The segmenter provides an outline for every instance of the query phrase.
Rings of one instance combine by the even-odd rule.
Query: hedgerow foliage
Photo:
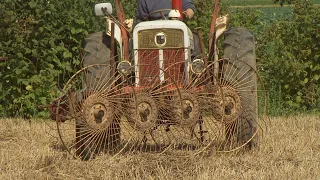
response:
[[[319,109],[320,105],[320,101],[319,97],[320,93],[320,12],[318,8],[312,5],[307,1],[299,1],[295,3],[292,17],[288,19],[279,20],[268,27],[264,33],[263,45],[265,45],[260,52],[261,63],[263,64],[264,71],[262,71],[266,81],[267,85],[270,89],[281,89],[281,93],[277,95],[282,101],[282,106],[295,111],[298,110],[304,110]]]
[[[95,17],[92,10],[95,4],[101,1],[91,0],[82,1],[72,0],[57,1],[45,0],[31,0],[27,3],[21,0],[2,0],[0,7],[0,57],[10,57],[7,61],[0,62],[0,116],[46,116],[45,111],[39,110],[36,105],[50,104],[53,99],[57,98],[66,78],[79,69],[81,57],[80,53],[82,41],[88,33],[104,30],[104,21],[100,18]],[[231,26],[246,26],[254,31],[257,43],[256,50],[259,60],[260,72],[263,76],[270,94],[270,99],[279,99],[280,103],[271,105],[284,109],[314,109],[319,106],[319,76],[320,72],[319,57],[319,25],[319,12],[309,4],[304,4],[299,1],[293,0],[296,6],[293,16],[287,19],[269,24],[261,22],[261,12],[253,9],[246,9],[230,10],[223,5],[223,14],[229,13]],[[195,19],[187,23],[192,27],[197,27],[201,26],[204,33],[204,39],[206,43],[214,5],[212,0],[194,0],[197,10]],[[124,8],[127,19],[135,16],[136,1],[121,0]],[[279,2],[286,2],[286,0],[275,0]],[[110,1],[114,4],[114,0]]]
[[[80,44],[82,40],[89,32],[99,30],[102,24],[95,17],[92,12],[92,8],[95,2],[91,0],[83,1],[72,0],[60,1],[38,0],[32,0],[28,2],[20,0],[3,0],[0,5],[1,12],[0,15],[0,56],[9,57],[9,60],[5,62],[0,62],[0,87],[1,91],[0,96],[0,115],[11,116],[21,115],[30,116],[37,114],[37,105],[46,104],[50,103],[52,99],[57,97],[58,88],[63,82],[63,76],[68,73],[72,73],[80,64],[79,51]]]

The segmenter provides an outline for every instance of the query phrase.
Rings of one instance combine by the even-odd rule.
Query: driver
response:
[[[152,12],[157,10],[166,9],[172,9],[172,0],[138,0],[138,7],[135,19],[127,19],[123,22],[126,28],[131,32],[132,32],[133,27],[134,27],[139,23],[142,21],[147,21],[146,17]],[[195,7],[192,1],[193,0],[182,0],[182,8],[186,18],[189,19],[193,17],[195,12]],[[149,16],[150,20],[154,20],[161,19],[162,17],[160,13],[154,13]],[[166,16],[168,15],[169,11],[164,11],[163,13],[165,17]]]
[[[172,9],[172,0],[138,0],[138,7],[137,11],[136,18],[137,23],[142,21],[146,21],[147,19],[146,20],[147,15],[154,11],[162,9]],[[185,15],[185,17],[189,19],[193,17],[194,16],[195,8],[194,4],[193,4],[192,0],[182,0],[182,8],[183,12]],[[150,20],[154,20],[161,19],[162,17],[160,13],[155,13],[150,15]],[[169,11],[166,11],[162,13],[166,16],[168,15]]]
[[[139,22],[148,20],[145,18],[152,12],[157,10],[166,9],[172,9],[172,0],[138,0],[138,7],[136,16],[134,21],[131,19],[126,20],[124,23],[127,28],[128,28],[130,32]],[[182,0],[182,7],[183,13],[187,19],[189,19],[193,17],[196,9],[192,1],[193,0]],[[196,44],[194,49],[192,53],[194,57],[195,57],[201,54],[199,38],[196,34],[193,34],[194,42]],[[149,20],[153,20],[162,19],[162,16],[160,13],[154,13],[149,16]],[[169,11],[165,11],[164,10],[163,15],[166,16],[168,15]]]

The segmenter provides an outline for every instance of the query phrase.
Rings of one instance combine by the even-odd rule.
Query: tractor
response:
[[[86,160],[96,158],[103,154],[108,154],[113,156],[124,153],[172,153],[183,156],[204,154],[209,151],[224,152],[235,151],[242,148],[252,148],[258,145],[259,122],[263,119],[266,107],[265,92],[262,80],[257,74],[254,39],[253,33],[245,28],[227,28],[228,16],[218,16],[220,8],[219,0],[215,0],[214,10],[209,35],[207,53],[200,28],[191,30],[183,20],[181,0],[172,0],[172,9],[161,9],[149,14],[160,13],[163,19],[141,22],[133,26],[131,32],[126,25],[122,6],[120,2],[116,0],[117,18],[113,15],[113,8],[111,3],[100,3],[95,5],[94,10],[96,15],[106,19],[106,31],[91,34],[85,39],[84,54],[82,61],[83,68],[76,72],[66,83],[63,89],[64,95],[55,101],[51,107],[51,118],[56,121],[58,133],[62,143],[69,152],[76,157]],[[223,40],[223,57],[219,57],[218,40]]]

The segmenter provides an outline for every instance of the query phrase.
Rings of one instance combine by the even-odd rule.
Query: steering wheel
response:
[[[149,19],[152,14],[159,13],[161,14],[163,20],[167,20],[167,17],[164,16],[163,12],[167,11],[171,11],[173,9],[159,9],[161,10],[156,10],[151,12],[146,16],[146,20],[150,21],[149,20]]]

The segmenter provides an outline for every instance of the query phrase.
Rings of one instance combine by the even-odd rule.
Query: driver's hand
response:
[[[128,32],[132,32],[133,20],[134,19],[126,19],[123,23],[125,27],[130,31]]]
[[[184,13],[186,17],[186,18],[191,19],[194,15],[194,11],[193,10],[189,8],[190,9],[187,9]]]

